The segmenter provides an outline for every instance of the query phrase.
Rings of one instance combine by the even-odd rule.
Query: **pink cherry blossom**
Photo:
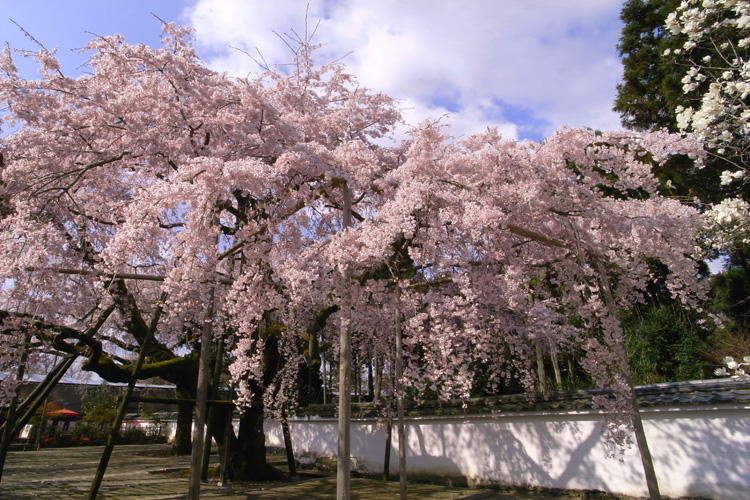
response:
[[[667,286],[674,295],[691,305],[704,293],[696,278],[695,237],[701,225],[694,209],[659,195],[651,164],[681,153],[699,159],[701,149],[694,139],[661,133],[639,135],[563,128],[541,143],[505,140],[495,130],[458,140],[443,122],[424,122],[400,145],[385,148],[373,141],[389,133],[400,119],[395,100],[363,88],[338,64],[318,66],[312,62],[313,45],[301,44],[290,71],[269,71],[257,79],[234,79],[207,69],[195,56],[187,29],[165,24],[164,47],[154,49],[111,36],[90,42],[90,71],[76,79],[63,75],[52,53],[41,53],[42,74],[34,81],[20,79],[7,50],[0,61],[0,100],[6,112],[0,119],[17,129],[1,139],[0,216],[1,309],[13,317],[41,318],[45,323],[82,327],[102,308],[121,299],[115,276],[141,276],[124,279],[131,302],[108,321],[106,336],[128,340],[128,314],[151,315],[163,291],[168,294],[157,336],[161,343],[178,348],[195,347],[209,299],[213,301],[214,332],[236,336],[230,371],[243,406],[262,398],[266,409],[277,414],[294,399],[303,346],[315,334],[328,364],[337,360],[339,322],[351,321],[353,350],[364,360],[377,360],[384,374],[384,395],[394,395],[392,373],[396,314],[402,318],[406,362],[402,381],[422,394],[429,391],[443,398],[468,397],[481,370],[489,392],[514,379],[531,390],[536,382],[531,362],[537,349],[576,352],[596,383],[614,392],[598,401],[611,415],[613,442],[623,445],[631,409],[621,330],[614,311],[641,302],[650,271],[646,259],[657,258],[670,269]],[[273,324],[282,365],[274,380],[264,379],[264,332]],[[19,339],[8,322],[1,355],[4,366],[11,364]],[[341,222],[351,192],[352,223]],[[330,312],[318,330],[311,327],[323,310]]]

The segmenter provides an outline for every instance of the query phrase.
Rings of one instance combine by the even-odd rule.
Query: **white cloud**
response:
[[[482,131],[489,125],[498,125],[506,136],[544,137],[561,125],[594,127],[604,129],[619,128],[619,117],[610,110],[622,71],[615,47],[620,34],[620,0],[471,0],[464,2],[424,0],[311,0],[308,9],[308,34],[319,24],[314,41],[326,44],[317,56],[325,63],[348,54],[344,61],[348,69],[365,86],[402,100],[411,110],[405,114],[408,121],[440,116],[451,109],[454,134]],[[293,32],[305,37],[305,4],[291,0],[199,0],[185,15],[196,30],[201,55],[211,67],[241,76],[259,69],[246,54],[228,48],[232,45],[255,55],[259,51],[269,64],[288,62],[292,58],[288,47],[275,35]]]

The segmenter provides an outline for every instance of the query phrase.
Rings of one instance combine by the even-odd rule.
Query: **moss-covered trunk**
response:
[[[228,440],[229,449],[226,455],[224,450],[225,440],[226,419],[230,417],[229,407],[215,407],[216,415],[212,423],[211,433],[215,438],[219,447],[220,457],[228,456],[227,471],[227,479],[239,481],[260,481],[277,479],[283,476],[282,472],[267,463],[266,456],[265,436],[263,430],[263,410],[259,407],[247,408],[239,419],[239,432],[237,436],[232,430]]]

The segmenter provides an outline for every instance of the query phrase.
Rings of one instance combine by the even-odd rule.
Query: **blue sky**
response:
[[[22,26],[48,49],[57,48],[65,73],[75,75],[86,58],[74,51],[96,35],[122,34],[128,42],[159,45],[160,23],[153,15],[196,28],[197,52],[209,67],[240,76],[257,73],[260,68],[245,54],[232,46],[254,54],[261,53],[268,63],[288,63],[291,53],[278,35],[294,31],[304,37],[307,22],[308,33],[318,25],[314,41],[325,44],[318,54],[321,63],[347,56],[342,60],[362,85],[400,99],[408,124],[415,125],[424,119],[449,115],[454,135],[469,134],[496,125],[505,137],[541,140],[561,125],[619,129],[619,117],[610,110],[623,71],[615,49],[622,25],[618,18],[622,0],[389,0],[151,0],[45,0],[0,0],[0,42],[7,42],[11,48],[33,49],[37,48],[10,19]],[[21,66],[27,77],[36,75],[30,66]]]

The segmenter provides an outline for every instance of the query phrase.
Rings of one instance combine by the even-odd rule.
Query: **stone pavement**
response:
[[[84,447],[45,449],[38,451],[14,451],[9,453],[0,485],[0,500],[78,500],[85,499],[104,447]],[[189,467],[190,457],[159,456],[166,449],[164,445],[123,445],[115,448],[97,498],[101,500],[182,500],[187,498],[188,479],[158,472]],[[284,500],[293,499],[328,500],[336,498],[336,477],[306,480],[281,486],[247,488],[221,487],[211,483],[203,483],[201,487],[201,499],[241,500]],[[475,489],[454,488],[422,484],[408,484],[408,496],[410,500],[498,499],[507,500],[532,500],[533,496],[505,494]],[[399,498],[399,483],[354,478],[352,482],[352,500],[386,500]]]

